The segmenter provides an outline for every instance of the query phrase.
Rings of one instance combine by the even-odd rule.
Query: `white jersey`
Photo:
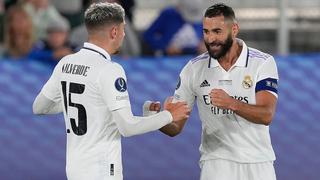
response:
[[[202,139],[200,149],[201,157],[200,161],[212,159],[224,159],[244,163],[252,163],[270,161],[275,160],[275,155],[271,143],[268,126],[252,123],[229,110],[224,110],[213,106],[210,101],[209,92],[215,88],[222,89],[234,98],[249,104],[256,104],[255,96],[257,91],[266,90],[277,96],[277,90],[278,74],[276,64],[272,56],[264,53],[252,48],[248,48],[242,40],[237,39],[237,42],[242,45],[242,51],[235,64],[231,67],[229,71],[225,71],[215,59],[211,58],[207,52],[193,59],[183,68],[175,93],[175,100],[185,100],[191,108],[196,100],[202,125]]]
[[[53,73],[41,92],[48,98],[56,102],[61,101],[64,107],[64,115],[66,127],[67,139],[67,157],[66,168],[68,179],[122,179],[121,146],[121,137],[111,113],[111,111],[125,107],[130,107],[129,99],[126,84],[126,77],[123,69],[119,64],[112,62],[108,53],[101,48],[89,43],[85,43],[83,48],[78,52],[72,55],[67,56],[61,60],[55,68]]]

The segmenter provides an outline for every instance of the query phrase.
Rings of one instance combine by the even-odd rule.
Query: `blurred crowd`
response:
[[[205,47],[202,38],[202,27],[201,22],[202,12],[201,5],[203,0],[179,0],[176,6],[162,8],[157,18],[151,23],[149,27],[142,32],[138,32],[133,25],[135,1],[131,0],[70,0],[66,1],[56,0],[0,0],[0,53],[1,59],[7,59],[18,60],[31,59],[40,61],[48,64],[55,65],[62,57],[75,52],[79,50],[87,39],[87,34],[83,19],[84,11],[91,3],[96,2],[105,1],[120,4],[125,9],[126,15],[126,20],[125,39],[121,50],[119,56],[127,57],[149,55],[166,56],[192,54],[199,54],[205,51]]]

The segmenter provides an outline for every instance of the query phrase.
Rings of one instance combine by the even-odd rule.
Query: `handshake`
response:
[[[173,97],[170,97],[166,99],[164,103],[164,110],[166,110],[170,112],[172,116],[173,120],[173,122],[184,121],[188,119],[191,111],[191,109],[190,109],[185,101],[181,102],[178,102],[172,103]],[[159,101],[155,102],[150,101],[146,101],[143,106],[143,116],[149,116],[157,113],[160,112],[161,108],[161,105]]]

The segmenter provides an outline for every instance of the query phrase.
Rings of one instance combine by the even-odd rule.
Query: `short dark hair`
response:
[[[124,20],[125,16],[124,9],[119,5],[115,3],[110,3],[104,2],[106,3],[99,2],[101,3],[95,3],[91,4],[87,10],[85,12],[85,24],[88,30],[99,28],[105,26],[105,25],[120,24],[125,21]]]
[[[210,18],[218,16],[224,16],[224,18],[230,20],[234,22],[236,21],[235,14],[232,8],[222,3],[218,3],[216,4],[215,4],[206,9],[204,16],[205,17]]]

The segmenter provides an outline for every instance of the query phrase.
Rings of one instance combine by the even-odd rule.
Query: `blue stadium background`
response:
[[[16,61],[0,60],[0,180],[7,180],[56,180],[65,179],[65,136],[64,121],[62,115],[40,116],[32,116],[32,103],[36,95],[50,75],[53,69],[36,61]],[[270,128],[273,144],[277,157],[275,164],[278,180],[320,180],[320,159],[319,155],[320,149],[320,93],[319,89],[320,77],[320,54],[309,54],[307,55],[292,55],[284,57],[276,56],[280,77],[279,101],[276,116]],[[158,132],[123,139],[124,178],[128,180],[198,180],[200,170],[198,164],[199,155],[198,148],[200,141],[201,126],[197,114],[197,109],[194,110],[182,134],[174,138],[170,138]],[[178,58],[144,58],[125,60],[117,60],[126,69],[132,106],[134,114],[141,115],[141,106],[146,99],[163,101],[168,96],[172,95],[176,82],[177,77],[181,69],[190,57],[180,57]]]

